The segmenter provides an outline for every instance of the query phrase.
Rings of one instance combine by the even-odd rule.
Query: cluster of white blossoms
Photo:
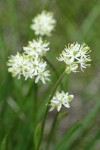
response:
[[[44,84],[47,83],[45,82],[51,80],[49,79],[50,73],[48,69],[47,71],[47,63],[44,61],[43,61],[42,57],[39,56],[44,56],[47,50],[48,52],[49,48],[48,47],[49,43],[43,42],[41,38],[40,39],[36,41],[37,40],[33,40],[31,43],[30,41],[28,47],[23,47],[24,51],[21,55],[19,52],[14,56],[12,54],[8,61],[7,65],[9,66],[8,71],[11,72],[13,77],[18,77],[19,80],[22,74],[25,78],[26,81],[29,78],[35,79],[35,83],[37,83],[40,79]]]
[[[27,54],[28,56],[37,57],[35,58],[41,57],[46,55],[46,52],[50,50],[49,46],[48,48],[49,42],[43,42],[42,38],[41,37],[37,40],[33,39],[33,41],[29,41],[28,46],[27,47],[23,47],[23,49],[26,55]]]
[[[65,72],[69,74],[69,73],[74,72],[78,72],[78,68],[80,67],[82,71],[84,71],[82,70],[88,66],[90,66],[89,62],[91,61],[90,55],[89,54],[91,50],[90,49],[86,44],[83,44],[81,45],[77,43],[71,43],[73,44],[69,44],[68,47],[65,47],[61,54],[59,58],[56,58],[60,61],[64,61],[66,65],[66,67]],[[51,108],[50,111],[54,110],[56,107],[59,112],[62,106],[63,105],[68,108],[70,107],[69,103],[73,98],[75,96],[71,95],[68,95],[68,93],[64,93],[63,91],[60,93],[57,91],[54,97],[51,99],[50,104]]]
[[[28,41],[28,45],[27,47],[23,47],[23,52],[21,55],[19,52],[14,56],[12,55],[9,59],[7,64],[9,68],[8,69],[9,72],[11,72],[13,77],[18,77],[19,80],[21,76],[24,76],[26,81],[29,78],[35,79],[35,83],[37,83],[40,79],[44,84],[51,79],[49,79],[50,73],[48,69],[47,71],[47,63],[43,60],[43,56],[45,56],[47,51],[48,51],[51,49],[47,46],[49,46],[49,43],[45,41],[43,41],[41,37],[40,38],[36,40],[34,38],[33,41]],[[54,30],[55,25],[56,21],[53,17],[53,14],[50,12],[43,11],[42,13],[38,15],[33,19],[33,23],[31,26],[31,27],[35,32],[36,35],[40,35],[42,36],[46,35],[49,36],[51,35],[51,31]]]
[[[31,25],[31,29],[34,30],[36,35],[46,36],[44,35],[49,36],[50,36],[52,31],[53,31],[56,23],[56,21],[53,17],[53,14],[50,12],[42,11],[42,13],[37,15],[32,21],[34,23]]]
[[[67,48],[66,46],[60,55],[60,57],[56,59],[58,59],[60,61],[64,61],[66,65],[66,73],[70,74],[68,73],[73,72],[77,72],[79,67],[80,67],[83,72],[83,69],[91,65],[89,64],[88,64],[91,60],[90,56],[89,54],[91,50],[90,49],[85,43],[81,45],[82,44],[78,44],[77,42],[75,43],[69,44]]]
[[[16,52],[18,53],[15,56],[11,55],[9,59],[7,64],[9,68],[8,69],[9,72],[13,74],[11,75],[14,77],[18,77],[19,80],[21,76],[25,76],[24,77],[26,81],[28,78],[34,79],[36,84],[40,79],[44,84],[51,79],[49,79],[50,75],[50,71],[47,68],[47,63],[43,60],[43,56],[45,56],[48,50],[49,51],[50,50],[48,46],[49,46],[49,43],[45,41],[40,37],[40,38],[36,40],[34,39],[31,41],[29,41],[27,47],[23,47],[23,53]],[[61,53],[59,58],[56,58],[60,61],[63,61],[66,65],[66,67],[65,72],[69,74],[69,73],[74,72],[78,72],[79,66],[83,72],[83,69],[91,65],[89,63],[91,60],[91,58],[89,54],[91,50],[90,49],[86,44],[79,44],[76,42],[77,43],[68,44]],[[50,36],[52,31],[53,31],[56,23],[56,21],[53,17],[53,14],[50,12],[42,11],[42,13],[36,16],[32,21],[31,29],[33,29],[36,35],[43,36]],[[51,99],[50,104],[50,111],[54,110],[56,107],[58,112],[59,110],[60,112],[61,107],[64,106],[68,108],[70,107],[69,103],[71,102],[74,97],[74,96],[64,92],[65,91],[59,92],[57,91],[54,97]]]
[[[57,111],[61,111],[60,110],[62,106],[62,105],[68,108],[70,107],[69,102],[71,102],[74,97],[73,95],[68,95],[68,93],[65,93],[63,90],[61,93],[57,91],[55,95],[51,100],[50,103],[50,107],[51,105],[50,111],[55,110],[53,109],[57,108]]]

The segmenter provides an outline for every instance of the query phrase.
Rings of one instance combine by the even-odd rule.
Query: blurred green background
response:
[[[28,41],[33,39],[35,37],[34,32],[30,29],[31,19],[43,10],[52,11],[57,21],[56,29],[53,33],[52,37],[46,39],[51,42],[50,46],[51,50],[47,55],[47,57],[53,64],[60,74],[64,66],[63,64],[57,61],[56,58],[62,50],[68,43],[76,41],[80,43],[84,42],[90,46],[92,51],[91,53],[92,61],[91,67],[86,69],[84,72],[74,73],[71,74],[69,78],[68,74],[63,80],[63,89],[75,95],[75,97],[71,105],[71,108],[67,110],[69,115],[62,118],[64,119],[59,119],[57,125],[51,146],[51,150],[99,150],[100,148],[100,82],[100,0],[89,0],[91,1],[83,0],[76,1],[74,0],[0,0],[0,144],[3,145],[6,140],[7,150],[34,150],[33,139],[33,134],[36,129],[37,124],[42,120],[43,114],[45,107],[46,101],[50,94],[50,90],[53,84],[56,80],[55,74],[52,73],[51,82],[46,85],[38,84],[38,87],[34,84],[32,80],[24,81],[23,78],[19,80],[11,77],[11,76],[7,71],[7,67],[6,63],[10,55],[22,50],[22,47],[27,45]],[[48,133],[56,111],[54,111],[48,115],[46,125],[43,145],[45,144]],[[36,114],[36,108],[34,108],[34,103],[38,98],[38,110]],[[66,113],[66,108],[61,111]],[[36,90],[39,92],[36,95]],[[5,150],[2,145],[2,150]],[[37,134],[35,138],[37,138]]]

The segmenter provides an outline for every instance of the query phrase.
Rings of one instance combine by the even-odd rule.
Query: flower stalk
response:
[[[48,140],[47,141],[46,150],[48,150],[49,146],[50,146],[50,142],[52,138],[52,136],[54,133],[54,132],[58,118],[60,112],[57,112],[52,124],[49,134]]]
[[[44,56],[43,58],[51,68],[55,74],[56,78],[58,79],[60,75],[59,74],[54,66],[55,65],[51,65],[53,64],[47,59],[48,58]],[[61,85],[61,89],[63,89],[63,85],[61,81],[60,87]]]
[[[55,93],[57,88],[59,84],[63,78],[65,74],[65,69],[64,71],[61,75],[57,81],[55,85],[52,93],[49,98],[48,102],[44,116],[41,128],[41,132],[39,141],[38,145],[37,150],[39,150],[41,142],[42,142],[42,140],[44,129],[45,124],[47,116],[49,109],[49,105],[52,98]]]

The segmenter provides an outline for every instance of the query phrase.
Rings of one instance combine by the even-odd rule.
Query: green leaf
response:
[[[90,122],[92,122],[94,117],[95,117],[100,109],[100,102],[97,102],[90,112],[88,114],[83,120],[82,123],[83,127],[89,126]]]
[[[59,141],[57,145],[56,145],[54,150],[66,150],[66,149],[70,144],[73,140],[73,138],[71,137],[76,136],[78,130],[79,131],[80,131],[81,125],[79,122],[75,122],[77,123],[74,123],[74,125],[71,125],[73,126],[69,129],[68,130],[64,135],[63,138]]]
[[[85,150],[93,150],[93,146],[95,145],[98,140],[100,140],[100,130],[98,131],[97,131],[96,135],[91,139],[90,140],[88,144],[86,145]]]
[[[36,150],[37,148],[40,136],[41,128],[41,124],[39,123],[36,128],[34,132],[34,146]]]
[[[2,141],[0,145],[0,150],[6,150],[6,146],[7,134]]]
[[[81,123],[80,125],[80,123],[76,123],[73,125],[72,126],[72,127],[67,130],[63,137],[57,145],[56,145],[54,150],[63,150],[61,149],[66,150],[68,150],[73,143],[73,141],[74,143],[77,139],[79,143],[80,139],[81,138],[82,138],[86,137],[90,130],[87,129],[87,126],[88,128],[90,124],[91,126],[91,122],[95,119],[93,119],[97,114],[100,107],[100,103],[98,102],[94,107],[83,120]],[[82,133],[86,133],[84,135],[84,137],[82,137]],[[78,142],[78,146],[80,145]]]

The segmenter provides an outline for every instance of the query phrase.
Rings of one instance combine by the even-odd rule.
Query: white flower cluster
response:
[[[69,102],[73,100],[72,99],[75,97],[72,95],[68,95],[68,93],[65,93],[63,90],[61,93],[57,91],[55,95],[51,100],[50,103],[50,107],[51,105],[50,111],[55,110],[53,109],[57,108],[57,111],[61,111],[60,110],[62,106],[63,105],[68,108],[70,107]]]
[[[47,42],[43,42],[42,38],[41,37],[37,40],[32,39],[34,40],[33,41],[29,41],[29,43],[27,47],[23,47],[23,49],[25,53],[26,54],[30,56],[38,58],[38,57],[45,56],[46,52],[50,50],[49,46],[48,48],[49,43]]]
[[[89,66],[91,65],[87,63],[91,61],[91,59],[89,53],[91,51],[89,47],[85,44],[78,44],[77,42],[75,43],[69,44],[67,48],[66,46],[65,48],[60,55],[60,57],[56,59],[58,59],[60,61],[64,61],[66,64],[66,73],[70,74],[68,73],[73,72],[77,72],[77,71],[80,65],[81,70],[84,71],[82,70],[88,66]]]
[[[31,79],[35,78],[35,83],[37,83],[40,79],[45,85],[46,81],[47,81],[51,80],[49,79],[50,73],[47,69],[47,63],[43,61],[42,57],[39,56],[44,56],[44,55],[49,49],[48,47],[49,43],[43,42],[41,38],[40,39],[36,41],[37,40],[33,40],[31,43],[30,41],[28,47],[24,47],[24,52],[22,54],[18,53],[16,53],[18,54],[14,56],[12,55],[9,59],[7,65],[9,66],[8,71],[11,72],[13,77],[17,76],[19,80],[22,74],[25,78],[26,81],[29,78],[33,78]]]
[[[45,85],[46,81],[49,81],[50,73],[48,69],[47,71],[47,63],[43,60],[43,56],[45,56],[47,51],[49,51],[49,43],[45,41],[43,41],[41,37],[39,39],[31,41],[28,42],[28,46],[27,47],[23,47],[23,53],[19,53],[19,51],[15,56],[11,55],[11,57],[9,59],[7,64],[9,68],[8,69],[9,72],[11,72],[13,77],[18,77],[19,80],[21,76],[25,76],[24,77],[26,81],[28,78],[35,79],[35,83],[37,83],[40,79]],[[91,65],[88,63],[92,60],[91,59],[89,54],[91,50],[90,49],[86,44],[78,44],[77,42],[75,43],[69,44],[69,45],[65,47],[61,54],[59,58],[56,58],[60,61],[61,61],[65,62],[66,66],[65,72],[69,74],[69,73],[74,72],[78,72],[78,68],[80,67],[83,72],[83,69]],[[53,17],[53,14],[50,12],[43,11],[42,13],[38,15],[32,20],[33,23],[30,28],[34,30],[36,35],[45,36],[50,36],[52,31],[53,31],[56,23],[56,21]],[[68,108],[70,107],[69,102],[72,101],[72,100],[74,96],[64,92],[65,91],[59,92],[57,91],[54,97],[51,99],[50,104],[51,108],[50,111],[51,111],[56,108],[59,112],[62,106],[63,105]]]
[[[45,36],[50,36],[52,31],[53,31],[56,23],[56,21],[53,17],[53,14],[50,12],[42,11],[42,13],[38,15],[32,20],[33,24],[31,25],[31,29],[34,30],[36,35],[41,35],[42,36],[47,35]]]

